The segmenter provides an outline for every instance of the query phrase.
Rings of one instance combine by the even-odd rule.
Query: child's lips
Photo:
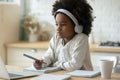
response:
[[[61,32],[57,32],[58,35],[62,35],[62,33]]]
[[[57,34],[61,34],[61,32],[57,32]]]

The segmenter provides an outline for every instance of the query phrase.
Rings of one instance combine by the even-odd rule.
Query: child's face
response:
[[[70,41],[71,37],[72,39],[75,34],[74,28],[74,24],[73,23],[71,19],[70,21],[70,18],[64,14],[62,13],[58,13],[56,16],[55,20],[56,22],[56,27],[58,36],[61,38],[69,39]]]

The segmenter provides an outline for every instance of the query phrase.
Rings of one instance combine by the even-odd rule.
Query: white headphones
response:
[[[80,32],[81,34],[83,30],[83,26],[78,24],[78,20],[72,15],[74,14],[72,14],[68,11],[64,9],[59,9],[55,12],[61,12],[65,14],[72,19],[72,20],[75,24],[75,29],[74,27],[75,32],[80,34]]]

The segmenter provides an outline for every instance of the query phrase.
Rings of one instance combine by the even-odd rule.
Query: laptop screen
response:
[[[10,70],[12,71],[8,72],[2,60],[1,55],[0,58],[0,80],[1,78],[4,79],[15,79],[28,77],[35,76],[39,75],[37,74],[39,73],[27,72],[20,72],[13,70],[15,71]]]
[[[0,74],[0,78],[6,79],[10,79],[8,74],[7,69],[6,69],[1,57],[0,55],[0,71],[1,69]]]

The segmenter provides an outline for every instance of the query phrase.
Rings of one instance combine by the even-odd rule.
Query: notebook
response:
[[[87,77],[94,77],[98,75],[100,75],[100,71],[93,71],[81,70],[77,70],[73,71],[65,74],[69,75],[74,76]]]
[[[62,69],[59,67],[49,67],[43,68],[39,70],[38,70],[33,67],[27,67],[29,68],[25,68],[24,71],[29,71],[41,73],[48,73],[58,71]]]
[[[66,80],[70,79],[71,76],[69,75],[57,75],[47,74],[43,74],[43,75],[30,79],[33,80]]]
[[[25,78],[26,77],[37,76],[39,74],[25,72],[12,71],[12,70],[8,72],[2,60],[1,55],[0,58],[0,79],[8,79],[9,80],[14,79]]]

